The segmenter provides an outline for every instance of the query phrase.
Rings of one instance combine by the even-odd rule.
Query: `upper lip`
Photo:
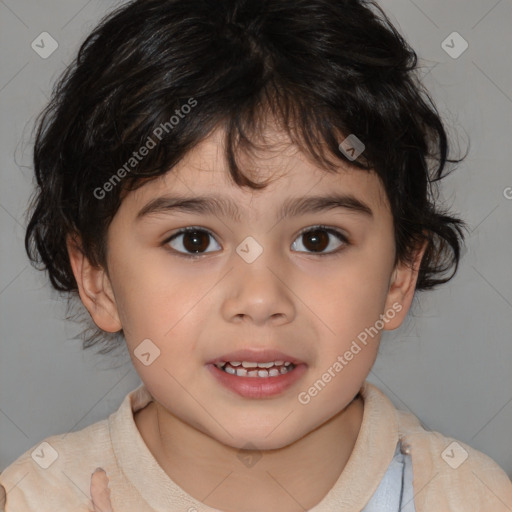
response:
[[[250,362],[259,362],[257,363],[276,361],[290,362],[296,365],[303,363],[300,360],[283,352],[271,349],[261,349],[257,350],[253,349],[241,349],[218,357],[207,362],[207,364],[212,364],[230,362],[241,362],[245,361]]]

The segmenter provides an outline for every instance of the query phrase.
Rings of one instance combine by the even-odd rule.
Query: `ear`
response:
[[[68,235],[66,243],[71,266],[78,286],[80,298],[98,327],[107,332],[116,332],[122,329],[117,309],[115,298],[109,277],[104,269],[100,266],[93,266],[84,254],[81,248],[80,240],[76,237]]]
[[[417,248],[414,255],[412,266],[399,262],[393,271],[386,300],[384,313],[391,310],[396,312],[396,315],[388,320],[385,324],[384,330],[393,330],[399,327],[403,321],[409,310],[413,299],[420,266],[423,256],[429,241],[425,241],[422,245]]]

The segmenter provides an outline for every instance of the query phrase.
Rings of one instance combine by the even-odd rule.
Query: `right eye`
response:
[[[210,237],[214,238],[212,233],[204,228],[194,227],[187,227],[177,232],[163,242],[163,245],[169,245],[175,251],[186,257],[195,257],[206,252],[213,252],[205,250],[211,245],[208,239]],[[172,243],[176,244],[173,247]]]

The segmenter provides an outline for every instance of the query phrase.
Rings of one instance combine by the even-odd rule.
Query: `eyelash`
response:
[[[321,253],[302,251],[296,251],[319,256],[336,256],[350,244],[349,239],[341,232],[336,229],[323,225],[315,225],[304,229],[299,232],[296,238],[297,239],[304,234],[310,232],[310,231],[321,230],[335,236],[343,244],[340,247],[329,252]],[[198,231],[206,233],[215,239],[215,237],[211,231],[203,227],[195,226],[189,226],[178,231],[163,241],[162,245],[167,247],[172,253],[182,257],[193,259],[197,259],[208,254],[208,252],[198,253],[184,253],[167,246],[168,244],[180,235]]]

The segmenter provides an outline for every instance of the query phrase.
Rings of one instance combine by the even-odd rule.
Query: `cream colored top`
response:
[[[79,431],[49,437],[26,452],[0,474],[0,484],[4,486],[7,496],[5,512],[88,512],[93,509],[90,497],[91,474],[98,467],[104,468],[110,481],[111,497],[114,512],[195,512],[218,512],[190,496],[169,478],[148,449],[135,424],[134,413],[147,405],[153,398],[142,384],[126,396],[118,410],[105,419]],[[364,405],[363,422],[352,453],[336,484],[310,512],[360,512],[375,493],[393,458],[398,441],[412,457],[415,512],[512,512],[512,483],[504,472],[492,459],[462,443],[422,428],[416,417],[409,413],[397,410],[386,396],[375,386],[366,382],[361,389]]]

